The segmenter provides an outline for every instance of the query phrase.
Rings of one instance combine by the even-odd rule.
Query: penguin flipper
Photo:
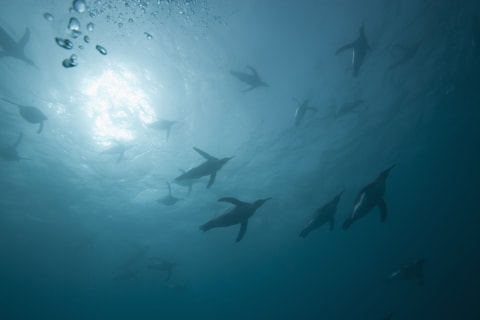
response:
[[[243,202],[233,197],[224,197],[217,200],[220,202],[227,202],[237,206],[240,205],[245,204],[245,202]]]
[[[355,42],[351,42],[353,43],[349,43],[343,46],[338,49],[337,50],[335,54],[337,55],[338,54],[346,50],[350,49],[354,47]]]
[[[256,70],[256,69],[251,66],[247,65],[246,67],[251,70],[255,77],[258,78],[259,78],[258,74]]]
[[[195,147],[193,147],[194,150],[198,152],[201,156],[208,160],[211,160],[216,159],[216,158],[201,150]]]
[[[21,49],[23,53],[25,48],[25,47],[27,43],[29,40],[30,36],[30,32],[29,28],[27,28],[24,34],[20,40],[18,44],[18,45]]]
[[[248,223],[248,218],[241,223],[240,229],[238,235],[236,239],[236,242],[239,242],[243,237],[247,229]]]
[[[37,131],[37,134],[40,134],[42,132],[43,128],[43,121],[41,121],[39,127]]]
[[[379,201],[378,205],[380,212],[381,222],[384,222],[386,220],[387,214],[387,207],[384,199],[382,197]]]
[[[210,177],[207,187],[208,188],[210,188],[213,184],[215,180],[216,176],[216,172],[215,172],[211,174]]]

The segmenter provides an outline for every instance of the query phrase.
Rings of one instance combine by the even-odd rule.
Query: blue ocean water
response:
[[[209,0],[2,0],[0,16],[0,319],[117,319],[479,319],[480,253],[479,158],[480,148],[480,2],[473,0],[392,0],[213,1]],[[239,225],[202,231],[199,227],[229,211],[234,205],[217,200],[229,196],[249,203],[270,197],[249,219],[244,237],[236,243]],[[218,170],[212,186],[207,188],[212,170],[197,179],[175,179],[207,161],[193,146],[219,159],[233,157]],[[298,235],[320,209],[342,191],[331,231],[330,220],[303,238]],[[370,197],[377,201],[369,212],[346,229],[342,225]],[[393,165],[382,195],[362,191],[372,183],[381,190],[378,174]],[[423,258],[423,286],[419,281],[421,274],[408,267]],[[384,199],[388,213],[383,223],[377,203]],[[363,25],[368,45],[355,42]],[[336,54],[347,43],[352,45]]]

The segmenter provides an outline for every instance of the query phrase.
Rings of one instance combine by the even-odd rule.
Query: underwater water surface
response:
[[[480,1],[303,0],[299,1],[247,0],[1,0],[0,21],[0,320],[54,319],[62,320],[143,319],[479,319],[480,221]]]

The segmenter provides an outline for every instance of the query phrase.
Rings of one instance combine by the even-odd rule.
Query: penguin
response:
[[[213,184],[216,178],[216,174],[227,162],[234,157],[229,157],[220,159],[216,158],[201,150],[195,147],[192,148],[207,160],[199,165],[187,171],[173,180],[176,182],[180,182],[184,180],[188,180],[200,178],[204,176],[211,176],[206,188],[210,188]]]
[[[30,30],[27,28],[24,34],[18,43],[12,38],[10,36],[1,26],[0,28],[0,57],[12,57],[22,61],[33,67],[38,68],[31,59],[27,58],[25,54],[25,47],[30,37]]]
[[[200,182],[200,180],[198,179],[184,179],[186,180],[174,181],[175,184],[188,188],[187,195],[188,197],[191,194],[193,187],[194,184]],[[185,170],[181,169],[178,170],[183,174],[187,173],[186,172]]]
[[[359,34],[358,38],[353,42],[345,45],[341,47],[336,51],[336,55],[344,51],[349,49],[353,49],[352,61],[353,67],[353,77],[357,77],[359,72],[360,67],[363,63],[367,53],[367,51],[371,49],[366,38],[364,30],[364,25],[362,24]]]
[[[316,108],[309,106],[309,99],[305,99],[304,101],[297,106],[295,113],[295,127],[298,128],[304,117],[307,111],[311,111],[315,112],[319,111]]]
[[[170,133],[172,126],[178,123],[178,121],[175,121],[162,119],[154,122],[148,125],[149,128],[157,130],[165,130],[166,132],[166,140],[168,143],[169,139]]]
[[[34,124],[39,124],[39,127],[37,131],[37,135],[41,133],[43,129],[43,122],[49,119],[37,108],[32,106],[29,106],[21,105],[5,98],[1,99],[11,104],[15,105],[19,108],[19,112],[22,118],[28,122]]]
[[[374,207],[378,206],[380,211],[381,222],[384,222],[387,216],[387,207],[384,198],[386,180],[391,170],[396,165],[392,165],[391,167],[381,172],[377,178],[371,183],[366,186],[360,191],[355,200],[352,212],[343,224],[343,229],[348,229],[352,223],[367,215]]]
[[[403,266],[388,276],[386,280],[390,282],[394,280],[417,280],[418,286],[423,286],[424,282],[424,277],[423,266],[426,261],[425,259],[418,259]]]
[[[21,142],[23,137],[23,133],[19,133],[19,135],[16,141],[13,145],[5,147],[0,149],[0,157],[8,161],[16,161],[18,162],[23,159],[26,160],[26,158],[23,158],[19,156],[16,149],[17,147]]]
[[[160,203],[161,203],[165,205],[171,206],[173,205],[180,200],[182,200],[182,199],[172,196],[171,191],[171,187],[169,182],[165,183],[167,184],[169,193],[168,195],[162,198],[157,200],[159,204]]]
[[[166,281],[170,280],[173,268],[177,266],[177,264],[175,263],[170,262],[164,259],[154,258],[152,258],[151,261],[150,265],[147,267],[150,269],[159,270],[157,271],[165,272],[166,276],[165,281]]]
[[[252,90],[258,87],[269,87],[269,85],[262,80],[259,76],[257,72],[253,67],[249,66],[246,67],[251,70],[252,74],[241,72],[231,70],[230,72],[232,76],[249,85],[250,87],[244,90],[243,91],[243,92],[247,92]]]
[[[235,242],[239,242],[243,237],[247,229],[248,219],[254,214],[256,210],[260,207],[267,201],[272,198],[261,199],[256,201],[252,203],[243,202],[235,198],[231,197],[225,197],[218,200],[220,202],[227,202],[232,204],[235,206],[224,214],[209,221],[201,226],[199,228],[205,232],[213,228],[226,227],[231,226],[236,224],[240,224],[240,229],[237,237]]]
[[[304,238],[312,231],[319,228],[324,224],[329,223],[331,231],[334,227],[334,216],[336,212],[337,206],[343,192],[341,192],[335,196],[332,200],[320,208],[315,211],[315,213],[304,229],[303,229],[299,235],[300,237]]]
[[[112,146],[109,148],[99,153],[99,155],[113,155],[118,154],[118,159],[117,157],[116,163],[118,163],[123,160],[124,156],[124,153],[129,149],[133,147],[133,145],[126,145],[122,143],[118,142],[116,142],[116,145]]]

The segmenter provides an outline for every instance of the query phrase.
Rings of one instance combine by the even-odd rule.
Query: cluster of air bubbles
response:
[[[69,50],[73,48],[73,42],[71,40],[67,39],[61,39],[63,38],[56,37],[55,40],[58,45],[63,48]]]
[[[68,38],[55,37],[55,41],[62,49],[71,50],[75,47],[75,42],[82,34],[81,22],[79,16],[85,17],[83,13],[89,10],[91,18],[93,13],[95,17],[95,12],[91,11],[90,7],[87,7],[85,0],[73,0],[72,5],[69,11],[73,15],[77,15],[69,18],[66,30],[68,35]],[[78,65],[78,58],[76,54],[72,54],[62,62],[63,67],[68,68],[74,67]],[[84,44],[88,44],[92,41],[88,35],[83,35],[83,42],[79,44],[77,42],[77,48],[81,50],[85,48]],[[107,55],[107,51],[102,45],[96,45],[96,49],[100,54]],[[51,22],[55,19],[51,13],[46,12],[42,15],[46,20]],[[92,22],[88,22],[85,27],[88,32],[93,32],[95,27]],[[96,0],[93,5],[101,4],[100,0]]]
[[[64,59],[62,65],[66,68],[71,68],[77,66],[78,62],[78,59],[76,54],[72,54],[69,58]]]
[[[70,19],[68,25],[68,30],[74,39],[81,35],[80,24],[79,20],[77,18],[73,17],[71,18]]]

